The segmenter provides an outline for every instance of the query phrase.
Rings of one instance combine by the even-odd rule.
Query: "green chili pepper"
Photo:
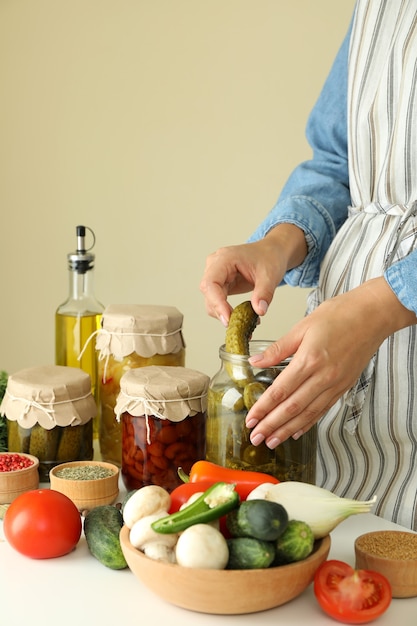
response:
[[[157,520],[151,524],[152,529],[156,532],[164,534],[179,532],[197,523],[206,523],[218,519],[233,509],[237,508],[240,502],[240,498],[233,483],[217,482],[210,487],[195,501],[181,510]]]

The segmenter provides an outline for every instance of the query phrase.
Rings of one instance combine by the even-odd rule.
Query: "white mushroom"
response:
[[[229,556],[229,552],[226,539],[219,530],[208,524],[195,524],[184,530],[179,537],[175,549],[177,563],[184,567],[211,569],[224,569],[227,564]]]
[[[178,534],[174,533],[164,534],[155,532],[151,526],[152,522],[166,516],[166,512],[160,511],[157,513],[151,514],[136,521],[130,530],[129,537],[130,541],[133,546],[152,558],[158,560],[168,560],[169,563],[175,561],[175,554],[169,556],[169,550],[173,551],[178,539]]]
[[[168,492],[162,487],[155,485],[149,485],[141,488],[134,492],[128,499],[123,508],[123,520],[127,527],[131,529],[136,521],[142,518],[162,510],[166,516],[171,505],[171,498]]]
[[[176,563],[175,548],[172,548],[163,543],[152,542],[145,545],[143,551],[145,555],[152,559],[168,563]]]

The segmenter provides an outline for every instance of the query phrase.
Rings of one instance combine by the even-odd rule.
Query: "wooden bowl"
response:
[[[129,540],[129,527],[123,526],[120,533],[121,548],[131,571],[149,589],[164,600],[179,607],[203,613],[218,614],[244,614],[257,612],[279,606],[293,599],[302,593],[313,580],[316,569],[327,557],[330,547],[330,536],[316,542],[314,552],[305,560],[287,565],[265,569],[249,570],[222,570],[186,568],[175,564],[168,564],[151,559],[132,546]]]
[[[357,569],[366,569],[378,572],[386,577],[391,585],[393,598],[402,598],[413,597],[417,595],[417,534],[412,532],[386,530],[388,531],[376,531],[363,534],[357,538],[354,544]]]
[[[56,466],[50,470],[50,488],[64,494],[70,498],[80,511],[89,510],[97,506],[112,504],[116,501],[119,493],[119,468],[115,465],[110,463],[98,461],[72,461],[74,462],[63,463]],[[112,472],[110,476],[94,479],[72,479],[59,476],[60,470],[67,468],[81,468],[85,466],[92,466],[104,468]]]
[[[39,462],[38,458],[30,454],[10,452],[2,452],[1,455],[7,455],[18,454],[31,460],[32,464],[29,467],[5,472],[0,472],[0,504],[8,504],[21,494],[27,491],[39,488]]]

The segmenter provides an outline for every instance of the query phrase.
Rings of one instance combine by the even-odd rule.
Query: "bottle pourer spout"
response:
[[[80,225],[76,227],[77,241],[77,252],[83,254],[86,252],[85,242],[85,238],[86,228],[85,226]]]
[[[68,254],[69,269],[83,275],[92,268],[94,264],[94,255],[89,251],[95,246],[95,235],[91,228],[83,225],[79,225],[76,227],[77,243],[77,249],[75,253]],[[93,242],[90,248],[86,248],[85,239],[87,230],[90,232],[93,238]]]

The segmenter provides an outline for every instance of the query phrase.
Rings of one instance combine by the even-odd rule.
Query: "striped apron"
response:
[[[386,267],[396,262],[417,247],[417,4],[415,0],[359,0],[356,7],[349,58],[348,113],[349,170],[352,205],[347,219],[334,240],[322,264],[319,286],[308,296],[308,313],[322,301],[352,289],[369,279],[382,275]],[[341,398],[319,422],[318,470],[317,483],[341,496],[362,499],[378,496],[374,513],[417,531],[417,359],[416,326],[395,333],[386,340],[366,368],[354,387]]]

